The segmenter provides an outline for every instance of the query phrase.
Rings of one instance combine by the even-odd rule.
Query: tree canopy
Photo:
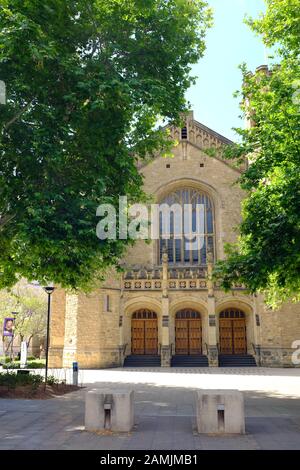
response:
[[[249,25],[261,36],[265,44],[276,48],[275,58],[268,71],[264,68],[254,74],[249,73],[246,67],[242,66],[244,83],[242,93],[242,111],[252,123],[252,128],[237,130],[241,137],[241,143],[227,150],[227,158],[249,158],[249,168],[245,171],[240,180],[241,187],[249,193],[242,205],[243,220],[239,228],[239,236],[237,245],[227,245],[227,259],[218,263],[215,270],[215,277],[220,279],[224,288],[229,290],[236,282],[245,284],[251,292],[265,291],[267,301],[274,306],[284,300],[290,299],[299,300],[300,296],[300,122],[300,71],[299,64],[300,30],[300,10],[298,0],[267,0],[267,13],[258,20],[248,20]]]
[[[204,38],[211,21],[211,14],[204,1],[197,0],[50,0],[43,2],[37,0],[2,0],[0,10],[0,77],[7,85],[7,104],[0,107],[0,287],[13,285],[20,276],[46,283],[50,280],[60,284],[64,287],[85,288],[107,267],[116,264],[130,240],[112,240],[100,241],[96,236],[96,209],[100,204],[109,202],[118,207],[118,195],[127,195],[130,203],[142,199],[142,179],[137,169],[136,156],[142,158],[158,151],[168,151],[170,142],[164,132],[156,127],[158,118],[178,121],[180,113],[186,109],[184,95],[191,82],[190,65],[197,62],[204,52],[205,47]]]

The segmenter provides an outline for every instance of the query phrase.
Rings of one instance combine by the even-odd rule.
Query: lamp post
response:
[[[48,374],[48,362],[49,342],[49,338],[50,320],[50,316],[51,300],[51,296],[54,291],[55,288],[52,286],[46,286],[48,287],[44,287],[44,291],[47,293],[48,297],[48,305],[47,324],[46,343],[46,355],[45,374],[45,387],[46,389]]]
[[[15,325],[16,317],[18,314],[18,312],[10,312],[12,313],[13,321],[13,335],[11,341],[11,360],[14,361],[14,338],[15,334],[14,329],[15,331]]]

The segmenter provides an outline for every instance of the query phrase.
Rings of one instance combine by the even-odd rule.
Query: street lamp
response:
[[[11,354],[11,359],[13,362],[15,357],[14,354],[14,346],[15,326],[16,317],[18,314],[18,312],[14,312],[16,311],[12,312],[11,312],[13,319],[13,329],[11,343],[11,351],[10,356]]]
[[[48,374],[48,359],[49,343],[49,339],[50,319],[50,312],[51,300],[51,296],[54,291],[55,288],[52,286],[48,286],[43,288],[46,293],[48,296],[48,305],[47,324],[46,344],[46,356],[45,375],[45,387],[46,389]]]

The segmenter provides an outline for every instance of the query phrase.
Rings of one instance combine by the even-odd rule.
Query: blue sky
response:
[[[193,67],[192,74],[198,77],[196,84],[190,88],[186,95],[192,106],[195,119],[223,135],[233,140],[238,139],[231,127],[244,127],[244,122],[240,118],[239,99],[233,97],[234,91],[241,88],[241,73],[238,67],[242,62],[246,62],[250,71],[258,66],[267,63],[267,54],[260,38],[255,35],[243,21],[245,14],[256,17],[266,8],[263,0],[206,0],[214,10],[214,25],[207,35],[206,42],[207,48],[204,56],[197,65]]]

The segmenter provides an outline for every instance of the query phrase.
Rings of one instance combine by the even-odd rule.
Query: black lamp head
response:
[[[50,286],[45,286],[47,287],[43,287],[43,288],[48,295],[51,295],[53,292],[55,288],[56,287]]]

